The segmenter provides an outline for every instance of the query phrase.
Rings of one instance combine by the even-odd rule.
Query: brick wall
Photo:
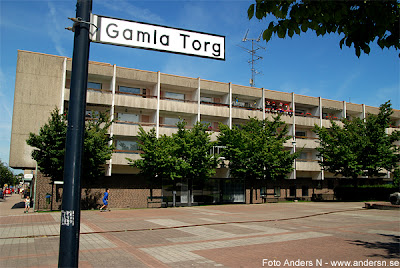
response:
[[[154,196],[161,196],[161,187],[153,183],[149,183],[146,179],[137,175],[114,175],[110,177],[102,177],[97,180],[88,187],[88,185],[82,185],[81,198],[81,209],[97,209],[103,204],[102,199],[106,188],[110,188],[109,199],[109,208],[143,208],[147,207],[147,199],[151,194]],[[50,178],[46,177],[39,173],[37,177],[36,198],[36,209],[41,210],[61,210],[62,192],[63,185],[52,185]],[[161,203],[151,203],[148,207],[161,207]],[[46,194],[51,194],[50,205],[46,201]]]

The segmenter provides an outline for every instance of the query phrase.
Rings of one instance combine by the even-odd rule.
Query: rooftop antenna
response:
[[[251,43],[251,49],[243,47],[238,45],[238,46],[246,51],[251,54],[251,59],[247,61],[249,62],[247,63],[251,64],[251,72],[252,73],[250,81],[250,86],[253,87],[255,86],[255,75],[259,74],[263,74],[262,73],[256,70],[254,66],[256,61],[264,58],[260,56],[255,53],[260,49],[261,49],[265,50],[266,48],[261,46],[256,43],[259,42],[261,38],[262,32],[260,34],[257,38],[247,38],[249,32],[249,28],[245,34],[242,40],[242,42],[246,42],[250,41]]]

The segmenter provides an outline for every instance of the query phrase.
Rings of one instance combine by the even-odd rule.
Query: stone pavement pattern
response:
[[[110,212],[82,211],[81,225],[79,266],[83,267],[255,267],[332,267],[334,261],[351,261],[351,267],[358,267],[354,261],[370,261],[366,267],[400,267],[400,210],[363,210],[363,203],[322,203],[300,202],[250,205],[230,205],[172,208],[124,210],[114,210]],[[0,201],[0,267],[57,267],[58,263],[60,212],[23,214],[23,208],[18,208],[21,200],[16,194],[5,201]]]

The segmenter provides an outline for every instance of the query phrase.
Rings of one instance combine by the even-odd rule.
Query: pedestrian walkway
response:
[[[284,203],[248,205],[234,205],[124,210],[113,209],[109,212],[91,211],[82,211],[79,259],[79,267],[237,267],[303,267],[307,266],[333,267],[331,262],[342,261],[373,261],[368,267],[390,267],[391,262],[399,261],[400,215],[399,210],[365,210],[362,203],[336,203],[288,202]],[[58,261],[60,218],[60,212],[32,213],[24,214],[23,209],[15,207],[21,200],[17,195],[0,202],[0,267],[57,267]]]

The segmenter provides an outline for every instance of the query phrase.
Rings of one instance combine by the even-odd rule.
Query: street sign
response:
[[[216,35],[188,30],[138,22],[92,14],[91,19],[92,26],[91,29],[91,41],[101,43],[160,51],[208,58],[220,60],[225,60],[225,37],[220,35]]]

